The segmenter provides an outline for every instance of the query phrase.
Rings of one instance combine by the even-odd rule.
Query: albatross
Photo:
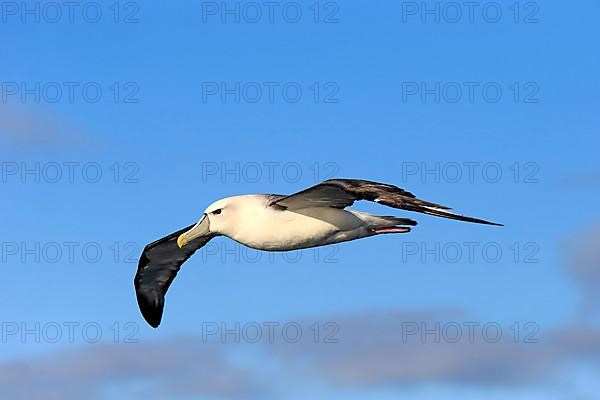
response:
[[[142,252],[134,282],[139,307],[143,317],[154,328],[158,327],[162,319],[165,295],[183,263],[215,236],[222,235],[251,248],[267,251],[287,251],[321,246],[384,234],[408,233],[417,222],[408,218],[375,215],[348,208],[356,201],[363,200],[375,202],[389,207],[473,223],[502,226],[496,223],[451,212],[449,207],[418,199],[411,193],[393,185],[364,180],[350,179],[330,179],[302,191],[289,195],[261,194],[239,195],[218,200],[207,207],[198,222],[147,245]]]

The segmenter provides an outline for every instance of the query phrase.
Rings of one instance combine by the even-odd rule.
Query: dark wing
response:
[[[363,180],[351,179],[330,179],[312,187],[291,195],[280,198],[276,198],[270,202],[269,206],[292,211],[310,207],[332,207],[342,209],[351,205],[356,201],[361,200],[373,201],[390,207],[419,212],[436,216],[470,222],[494,225],[500,225],[493,222],[452,213],[448,207],[418,199],[411,193],[393,185]]]
[[[191,229],[194,224],[147,245],[144,249],[139,261],[138,267],[134,282],[139,308],[145,320],[154,328],[159,326],[163,312],[165,294],[180,269],[181,265],[197,250],[205,245],[215,235],[200,237],[188,243],[182,248],[178,248],[177,241],[179,235]]]

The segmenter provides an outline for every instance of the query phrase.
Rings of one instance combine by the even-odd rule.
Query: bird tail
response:
[[[407,218],[403,218],[392,216],[380,216],[354,210],[347,209],[346,211],[351,211],[355,215],[366,223],[368,227],[373,229],[378,228],[389,228],[393,227],[402,226],[409,230],[408,226],[413,226],[417,225],[417,222],[411,219]]]

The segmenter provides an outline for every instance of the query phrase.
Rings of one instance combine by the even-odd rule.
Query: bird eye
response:
[[[214,211],[213,210],[213,214],[217,215],[221,214],[222,210],[223,209],[218,209]]]

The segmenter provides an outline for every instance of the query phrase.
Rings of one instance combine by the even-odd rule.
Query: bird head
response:
[[[189,230],[178,237],[177,244],[181,248],[193,240],[206,235],[225,235],[230,236],[237,225],[237,214],[239,201],[236,196],[222,199],[215,202],[207,207],[197,224]]]

